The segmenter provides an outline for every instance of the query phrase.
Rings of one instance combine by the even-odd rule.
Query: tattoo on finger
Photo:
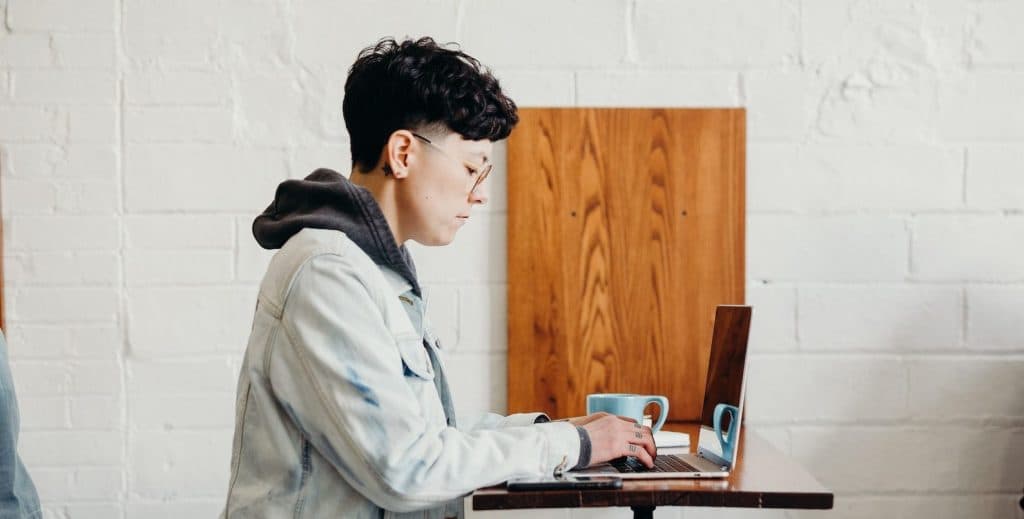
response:
[[[637,446],[633,444],[630,444],[629,446],[629,450],[632,454],[633,453],[637,452]]]
[[[635,431],[635,438],[640,439],[644,438],[643,437],[643,435],[641,431]]]

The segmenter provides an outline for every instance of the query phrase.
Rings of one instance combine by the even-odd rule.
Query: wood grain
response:
[[[742,304],[744,296],[745,113],[743,109],[661,109],[525,108],[508,144],[508,230],[509,328],[508,403],[510,412],[543,411],[558,417],[584,414],[586,393],[621,392],[667,395],[670,401],[670,420],[697,420],[704,388],[714,312],[717,304]]]
[[[576,490],[509,492],[503,485],[481,489],[472,494],[473,510],[540,508],[685,506],[757,508],[829,509],[833,507],[834,495],[802,467],[745,426],[741,431],[737,466],[727,479],[680,479],[624,480],[622,490]],[[674,430],[690,434],[692,439],[696,439],[697,425],[692,423],[666,426],[666,430]]]

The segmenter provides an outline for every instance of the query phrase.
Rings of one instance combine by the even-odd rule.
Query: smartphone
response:
[[[622,489],[622,478],[606,476],[574,475],[576,474],[566,474],[561,478],[550,477],[546,478],[515,478],[507,481],[507,489],[511,491],[522,491],[565,489],[581,490],[604,489]]]

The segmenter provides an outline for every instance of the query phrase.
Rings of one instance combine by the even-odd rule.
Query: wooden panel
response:
[[[696,420],[700,415],[715,306],[744,303],[745,117],[744,109],[621,109],[561,108],[520,110],[521,119],[508,143],[509,364],[508,368],[509,412],[542,411],[560,417],[584,414],[586,394],[593,392],[662,393],[670,398],[670,420]]]

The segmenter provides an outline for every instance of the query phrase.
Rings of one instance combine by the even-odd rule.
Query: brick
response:
[[[233,220],[230,216],[216,215],[134,215],[125,217],[126,239],[129,250],[143,249],[147,250],[220,249],[229,250],[233,248],[234,242]]]
[[[835,79],[833,85],[820,97],[815,132],[829,139],[840,139],[848,143],[893,144],[899,145],[909,143],[936,142],[936,92],[941,81],[930,72],[907,73],[897,65],[886,62],[875,62],[863,69],[844,73]]]
[[[72,144],[67,147],[64,153],[56,163],[54,176],[61,177],[88,178],[98,180],[114,180],[119,170],[118,155],[112,147],[100,145]]]
[[[238,217],[235,222],[236,227],[235,234],[237,238],[237,257],[235,269],[237,279],[241,281],[262,281],[270,261],[275,251],[263,249],[256,241],[251,230],[254,217]]]
[[[148,502],[130,502],[126,503],[127,517],[144,517],[152,519],[175,519],[185,517],[215,517],[224,511],[225,504],[223,499],[208,499],[204,500],[179,498],[174,501],[168,502],[164,501]]]
[[[840,494],[835,497],[834,508],[828,512],[829,519],[859,519],[867,517],[901,517],[910,518],[925,517],[937,519],[960,519],[970,517],[1014,517],[1013,512],[1006,516],[1007,511],[1016,509],[1020,496],[994,495],[953,495],[913,494],[894,496],[849,496]],[[792,515],[793,519],[812,519],[820,516],[820,512],[800,511]]]
[[[827,421],[853,422],[863,420],[892,420],[906,417],[907,376],[905,367],[898,358],[883,356],[874,357],[773,355],[755,357],[750,360],[746,396],[746,418],[750,424]]]
[[[61,137],[65,132],[60,118],[55,109],[48,107],[44,108],[27,106],[14,106],[8,107],[0,106],[0,140],[9,141],[40,141],[50,138]]]
[[[0,36],[0,62],[11,68],[26,67],[47,67],[53,64],[54,58],[50,43],[50,36],[45,34],[23,34],[3,32]]]
[[[797,7],[790,2],[781,1],[733,0],[711,4],[682,4],[665,0],[638,3],[635,8],[633,35],[640,63],[658,66],[672,65],[725,68],[747,66],[775,66],[798,62],[799,54],[799,20]],[[605,30],[603,35],[594,38],[610,39],[611,31]],[[610,55],[602,61],[616,62],[615,55]],[[736,35],[757,35],[741,38]]]
[[[503,283],[506,278],[506,215],[493,213],[473,213],[470,221],[459,232],[451,244],[444,247],[425,247],[411,240],[406,244],[414,258],[421,283],[471,282],[482,283]]]
[[[9,309],[11,319],[26,322],[66,323],[111,322],[115,321],[119,312],[119,301],[118,292],[111,288],[34,288],[21,288],[16,292],[14,300]]]
[[[986,2],[978,4],[975,10],[977,21],[971,32],[971,38],[968,50],[969,61],[973,65],[1005,65],[1024,64],[1024,45],[1021,45],[1019,28],[1024,19],[1024,6],[1017,3]]]
[[[18,404],[21,430],[25,431],[34,430],[66,429],[69,425],[66,398],[62,396],[26,396],[18,394]]]
[[[116,466],[123,463],[122,447],[124,442],[124,434],[117,431],[25,431],[20,435],[19,452],[27,467],[51,467]]]
[[[509,10],[503,2],[491,0],[474,2],[465,5],[461,25],[461,42],[465,51],[489,66],[498,67],[560,68],[569,67],[598,67],[610,63],[622,63],[626,57],[626,2],[618,0],[547,2],[533,0],[517,3],[518,9]],[[577,24],[581,12],[585,12],[587,23]],[[528,27],[530,38],[522,38],[522,31]],[[502,43],[516,40],[515,47]],[[566,30],[568,24],[572,24],[572,31]]]
[[[746,302],[753,307],[753,312],[749,337],[749,351],[753,353],[795,350],[797,341],[796,324],[797,299],[795,287],[758,283],[746,287]]]
[[[102,69],[107,70],[114,69],[116,60],[115,39],[113,35],[54,34],[53,39],[53,45],[56,56],[56,61],[60,67]]]
[[[132,351],[140,354],[153,355],[180,355],[188,353],[233,352],[243,350],[250,331],[256,300],[255,289],[240,287],[225,288],[187,287],[164,288],[141,288],[130,290],[128,297],[129,335]],[[167,318],[167,308],[177,308],[173,321]]]
[[[5,180],[3,187],[3,197],[6,203],[4,207],[6,214],[12,215],[16,214],[39,215],[51,214],[55,211],[57,202],[57,187],[51,180],[41,180],[15,177]]]
[[[505,285],[488,284],[490,285],[473,285],[460,287],[458,291],[458,331],[459,337],[458,352],[484,351],[489,352],[507,352],[507,316],[504,310],[507,306],[507,291]]]
[[[747,135],[749,139],[799,139],[813,132],[817,114],[818,102],[822,97],[826,88],[823,81],[814,73],[770,70],[753,70],[742,73],[744,105],[747,109]]]
[[[66,181],[58,183],[57,211],[66,214],[115,214],[120,208],[120,184],[110,181],[89,181]]]
[[[1024,280],[1024,264],[1017,259],[1024,253],[1024,218],[1018,215],[1008,216],[972,215],[930,215],[917,217],[912,226],[912,264],[911,271],[914,278],[930,280],[964,280],[1005,281]]]
[[[76,519],[106,519],[123,516],[123,506],[118,503],[97,503],[77,502],[63,505],[61,515],[68,517],[73,517]]]
[[[241,211],[251,214],[261,211],[272,200],[277,184],[284,179],[284,157],[281,151],[241,149],[221,146],[163,145],[137,145],[127,147],[126,169],[134,173],[125,179],[126,201],[129,211]]]
[[[825,486],[840,494],[844,493],[953,492],[1020,492],[1020,482],[1024,476],[1024,465],[1007,462],[1024,456],[1024,433],[1018,428],[946,426],[912,427],[872,427],[848,426],[843,428],[823,427],[794,428],[791,433],[794,459],[810,471]]]
[[[765,440],[774,447],[788,456],[791,450],[791,443],[789,435],[789,429],[784,426],[757,425],[750,426],[750,430],[756,432],[757,436]]]
[[[8,27],[15,31],[72,32],[112,32],[115,28],[115,14],[118,3],[113,0],[100,0],[89,2],[80,2],[73,0],[9,0],[7,16]]]
[[[576,74],[576,105],[581,106],[606,106],[667,107],[737,107],[740,103],[736,73],[727,72],[651,71],[581,71]]]
[[[289,148],[288,165],[288,178],[304,178],[318,168],[325,167],[332,169],[348,177],[351,170],[351,156],[349,144],[346,135],[344,139],[339,139],[335,142],[310,145],[299,145]],[[494,175],[495,171],[490,174]]]
[[[937,420],[968,419],[1024,419],[1024,402],[1019,398],[1024,392],[1024,360],[998,357],[987,358],[943,357],[933,358],[910,359],[906,361],[909,373],[908,404],[913,417]]]
[[[236,92],[237,111],[240,115],[238,130],[239,138],[244,142],[262,146],[280,146],[285,144],[308,143],[330,139],[321,122],[324,113],[336,114],[341,112],[341,97],[335,93],[327,94],[315,87],[311,88],[296,78],[277,72],[273,74],[262,74],[244,75],[237,78]],[[310,108],[310,105],[333,103],[336,109]],[[335,137],[340,136],[341,126],[334,126]],[[337,121],[342,118],[333,115],[332,120]],[[325,95],[334,96],[329,100],[325,99]]]
[[[233,124],[231,113],[228,109],[189,108],[175,107],[148,107],[146,108],[128,108],[125,118],[125,135],[129,142],[204,142],[217,143],[231,141]]]
[[[229,282],[233,279],[232,265],[234,261],[233,252],[229,250],[185,251],[133,251],[127,251],[125,263],[126,280],[129,285],[188,285]]]
[[[202,428],[229,429],[234,428],[234,415],[235,397],[234,393],[212,393],[194,396],[182,395],[129,395],[128,402],[132,426],[142,430],[169,430]]]
[[[4,186],[8,180],[18,177],[28,177],[32,180],[38,181],[41,177],[53,175],[56,164],[63,155],[64,150],[57,145],[45,143],[19,143],[5,142],[0,149],[0,171],[6,177]],[[0,124],[5,120],[0,117]],[[4,195],[8,199],[12,198]]]
[[[128,372],[126,394],[136,397],[144,395],[175,395],[179,397],[189,395],[207,395],[211,393],[227,393],[235,391],[238,377],[228,360],[221,358],[208,358],[201,360],[175,359],[157,360],[130,360],[127,365]]]
[[[67,394],[71,383],[68,367],[64,363],[33,360],[19,360],[15,359],[9,364],[17,393],[19,397],[43,396],[55,396]]]
[[[119,498],[123,480],[121,468],[89,467],[76,468],[72,471],[64,467],[59,469],[42,469],[30,468],[31,475],[41,496],[45,496],[45,500],[51,502],[63,502],[79,500],[98,499],[115,500]]]
[[[748,277],[755,280],[848,281],[878,281],[903,279],[907,268],[908,238],[904,222],[901,218],[882,216],[825,216],[821,217],[753,214],[747,217]]]
[[[935,2],[920,6],[909,3],[859,4],[852,2],[818,2],[807,5],[801,4],[802,22],[802,55],[806,64],[812,68],[825,67],[829,69],[850,68],[878,62],[897,64],[904,69],[917,70],[962,62],[963,21],[968,14],[963,2]]]
[[[460,353],[443,356],[458,416],[470,416],[488,412],[504,413],[507,408],[505,387],[507,378],[504,355],[489,353]]]
[[[157,61],[163,63],[209,63],[214,53],[221,49],[217,48],[219,18],[211,15],[211,5],[207,2],[193,0],[177,2],[171,4],[141,0],[129,0],[124,3],[124,30],[123,37],[125,52],[130,59],[146,62]]]
[[[225,74],[210,70],[176,70],[170,73],[148,70],[125,73],[125,102],[130,105],[168,105],[172,106],[191,105],[209,106],[214,105],[226,105],[231,96],[230,77]]]
[[[443,348],[449,353],[459,351],[460,326],[459,321],[459,309],[460,293],[457,287],[441,285],[435,286],[423,286],[427,317],[431,324],[433,333],[437,335]]]
[[[137,495],[146,498],[176,498],[180,496],[199,497],[221,497],[227,494],[232,436],[225,431],[194,432],[190,431],[155,432],[141,431],[133,435],[130,441],[129,485]]]
[[[102,396],[83,396],[71,399],[70,405],[71,425],[76,430],[115,430],[121,426],[122,404],[118,397]]]
[[[15,70],[12,74],[15,102],[28,103],[108,104],[116,102],[117,94],[116,77],[112,71],[99,71],[54,69],[52,70]]]
[[[941,138],[956,141],[973,141],[992,140],[1003,141],[1024,139],[1024,104],[1020,103],[1019,92],[1024,91],[1024,72],[972,71],[946,78],[940,85],[937,114],[937,126]]]
[[[1020,333],[1020,315],[1017,309],[1024,308],[1024,289],[1016,287],[975,286],[967,288],[967,325],[966,336],[968,349],[975,350],[1024,351],[1024,340]]]
[[[504,94],[514,100],[518,107],[527,107],[574,106],[576,97],[574,73],[570,71],[548,70],[515,69],[511,70],[502,70],[496,74]]]
[[[113,326],[74,326],[67,323],[58,323],[54,325],[9,324],[6,330],[9,349],[13,358],[25,359],[114,358],[120,347],[119,330]]]
[[[960,348],[963,318],[963,304],[960,288],[937,286],[887,286],[874,285],[855,287],[819,286],[799,287],[798,318],[801,350],[855,351],[860,350],[894,352],[923,351],[946,351]]]
[[[104,250],[115,249],[119,246],[118,223],[114,217],[98,216],[16,216],[9,219],[5,234],[9,233],[9,252],[21,251],[96,250]]]
[[[117,142],[117,128],[119,117],[119,109],[114,106],[76,106],[65,109],[67,120],[69,141],[73,143],[97,143],[106,144]]]
[[[1018,144],[1014,145],[973,145],[968,148],[967,155],[966,182],[966,201],[968,206],[987,209],[1024,209],[1024,182],[1020,182],[1020,178],[1024,177],[1024,146]]]
[[[121,393],[122,389],[121,379],[122,366],[115,360],[79,360],[70,362],[71,392],[76,395],[116,395]]]
[[[912,210],[959,208],[962,204],[963,166],[962,152],[958,149],[921,146],[795,145],[755,144],[750,147],[749,158],[750,169],[749,180],[750,210],[846,211],[864,209]]]
[[[443,0],[426,4],[409,4],[400,0],[391,0],[370,3],[352,2],[339,3],[328,0],[312,0],[304,3],[301,9],[295,9],[293,27],[302,27],[302,31],[294,31],[294,53],[298,60],[309,66],[349,67],[363,48],[373,45],[385,35],[392,35],[399,40],[408,35],[414,37],[429,35],[441,43],[457,40],[456,25],[457,9],[455,0]],[[344,31],[338,30],[337,20],[361,20],[356,24],[350,24]],[[488,20],[488,26],[493,26],[493,20]],[[472,56],[476,54],[464,47]]]

